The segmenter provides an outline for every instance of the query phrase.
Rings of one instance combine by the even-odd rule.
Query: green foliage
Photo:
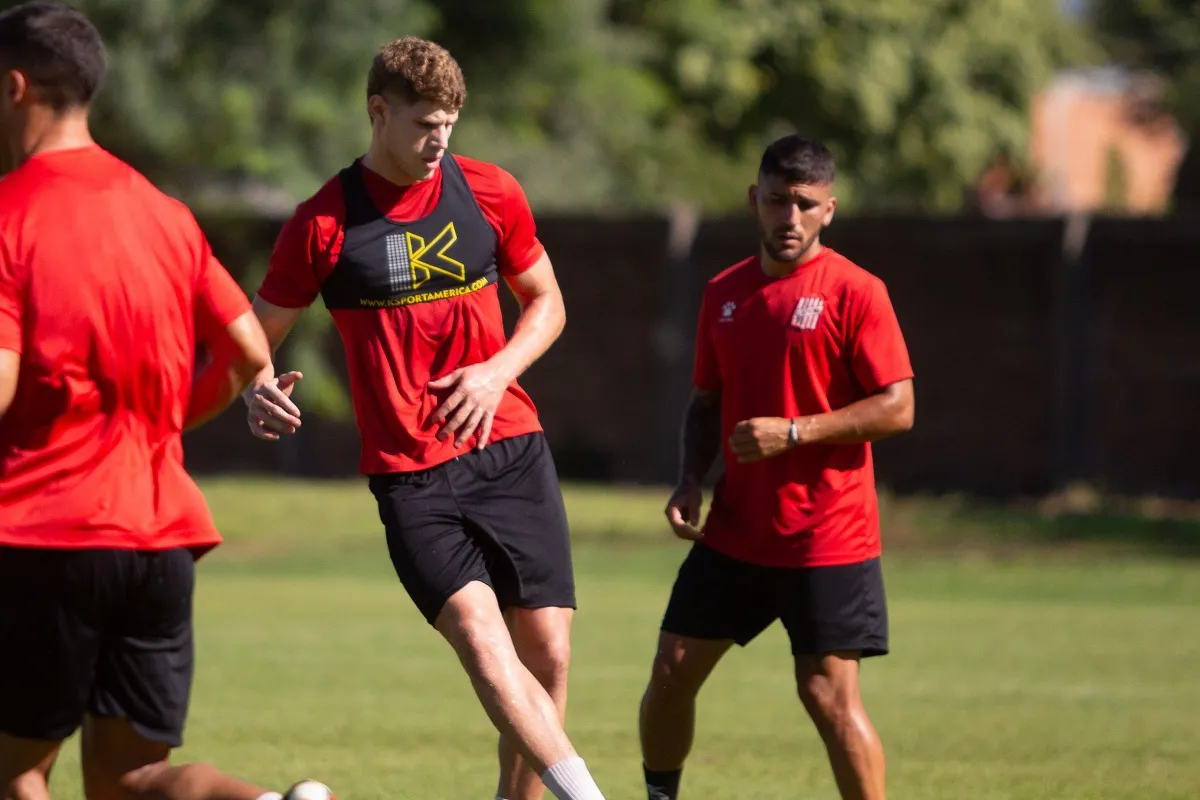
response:
[[[96,131],[102,142],[152,177],[188,197],[196,182],[216,176],[280,185],[296,197],[314,190],[329,172],[361,152],[367,141],[364,86],[372,52],[385,40],[408,33],[426,34],[435,18],[426,4],[413,0],[261,0],[251,3],[238,0],[83,0],[79,3],[104,34],[110,55],[110,78],[96,108]]]
[[[749,157],[776,131],[795,128],[826,139],[834,148],[861,206],[954,209],[988,160],[1001,151],[1023,152],[1028,128],[1028,101],[1058,66],[1083,52],[1081,41],[1052,4],[1036,0],[892,0],[867,4],[848,0],[813,0],[802,4],[786,0],[624,0],[618,4],[619,20],[653,31],[659,42],[654,66],[682,113],[729,157]]]
[[[1058,65],[1080,52],[1078,34],[1046,0],[697,0],[439,0],[79,0],[107,37],[112,76],[97,108],[97,131],[103,142],[155,179],[195,203],[216,183],[225,188],[272,187],[297,200],[366,147],[363,85],[371,54],[382,41],[413,32],[448,45],[465,68],[470,92],[455,148],[500,163],[518,175],[538,209],[626,211],[686,200],[711,210],[736,206],[767,140],[796,128],[827,138],[840,157],[844,179],[838,193],[849,206],[954,209],[988,160],[999,152],[1024,152],[1028,100]]]
[[[1200,4],[1192,0],[1095,0],[1092,17],[1093,28],[1098,39],[1115,60],[1129,67],[1153,71],[1169,81],[1165,101],[1193,142],[1200,138]],[[1200,209],[1200,154],[1193,143],[1180,169],[1174,200],[1177,209]]]

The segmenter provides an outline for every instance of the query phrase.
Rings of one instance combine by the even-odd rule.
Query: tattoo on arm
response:
[[[693,395],[685,414],[681,439],[681,466],[680,483],[700,483],[721,451],[721,397],[719,392],[703,392],[696,390]]]

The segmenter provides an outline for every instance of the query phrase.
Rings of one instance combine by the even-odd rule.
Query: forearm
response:
[[[540,358],[559,337],[565,325],[565,310],[561,293],[556,290],[539,295],[531,299],[523,307],[510,340],[504,348],[491,359],[491,363],[504,378],[506,384],[515,380]]]
[[[227,362],[222,364],[211,361],[195,377],[184,422],[184,430],[187,431],[206,423],[220,414],[234,402],[251,377],[248,370]]]
[[[680,484],[700,484],[719,455],[721,448],[721,404],[719,392],[705,393],[695,392],[686,411],[681,433]]]
[[[909,430],[912,426],[912,415],[911,404],[906,402],[904,398],[882,393],[859,400],[843,408],[826,413],[796,418],[797,428],[797,444],[805,445],[822,444],[856,444],[879,441]]]

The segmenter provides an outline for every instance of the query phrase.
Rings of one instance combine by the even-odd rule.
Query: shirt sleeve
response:
[[[258,291],[258,295],[273,305],[289,308],[303,308],[314,302],[320,292],[321,280],[319,276],[318,259],[323,257],[321,243],[323,236],[321,217],[305,212],[302,208],[284,224],[276,240],[269,262],[267,273]],[[331,226],[336,227],[336,221],[330,219]]]
[[[693,384],[698,390],[713,392],[721,390],[722,382],[713,337],[711,317],[709,310],[710,299],[706,291],[699,313],[696,336],[693,373]]]
[[[536,236],[536,225],[526,196],[518,181],[506,171],[500,170],[499,185],[502,201],[500,220],[500,228],[497,245],[497,270],[504,276],[513,277],[527,271],[545,254],[545,248]]]
[[[202,251],[202,265],[194,300],[195,339],[199,342],[210,341],[219,335],[223,329],[251,308],[249,301],[242,289],[224,267],[213,255],[206,241]]]
[[[854,373],[860,385],[869,395],[893,383],[914,377],[905,341],[887,291],[882,281],[873,280],[861,291],[851,318],[850,349]]]
[[[0,348],[22,352],[23,334],[22,327],[25,299],[27,292],[27,278],[26,271],[11,259],[6,248],[0,246]]]

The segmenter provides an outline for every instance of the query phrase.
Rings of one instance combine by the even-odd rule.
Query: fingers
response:
[[[258,438],[270,441],[279,440],[281,435],[272,431],[264,426],[261,420],[257,419],[252,414],[248,416],[247,421],[253,435]]]
[[[296,383],[300,381],[303,377],[302,373],[298,371],[290,371],[278,377],[276,383],[279,389],[285,397],[290,397],[292,389]]]
[[[447,389],[456,384],[462,373],[462,369],[458,369],[441,378],[428,383],[428,388],[435,390],[442,390]]]
[[[481,428],[477,446],[478,450],[483,450],[489,441],[494,419],[494,412],[489,411],[485,414],[481,424]]]
[[[479,408],[477,404],[469,398],[463,397],[462,402],[458,403],[451,417],[445,421],[443,426],[437,435],[438,441],[443,441],[460,430],[464,425]]]
[[[285,425],[290,428],[298,428],[301,424],[299,408],[275,386],[263,386],[253,397],[251,401],[251,413],[256,412],[263,422],[280,431],[285,430],[278,425]],[[283,432],[294,432],[294,430],[288,430]]]
[[[463,390],[459,389],[450,395],[438,408],[434,413],[433,418],[436,423],[445,423],[448,418],[465,404],[467,396]],[[440,434],[438,438],[444,438]]]
[[[482,408],[476,407],[466,419],[459,431],[458,436],[455,442],[455,447],[462,447],[470,437],[478,428],[484,416],[484,412]]]
[[[699,527],[701,505],[698,489],[689,491],[686,495],[676,495],[670,502],[666,511],[668,521],[675,535],[679,538],[690,541],[695,541],[703,538],[703,534]]]
[[[281,418],[274,416],[265,409],[258,407],[252,407],[248,414],[248,422],[256,436],[262,438],[277,439],[279,434],[291,434],[297,431],[299,425],[294,425]]]

